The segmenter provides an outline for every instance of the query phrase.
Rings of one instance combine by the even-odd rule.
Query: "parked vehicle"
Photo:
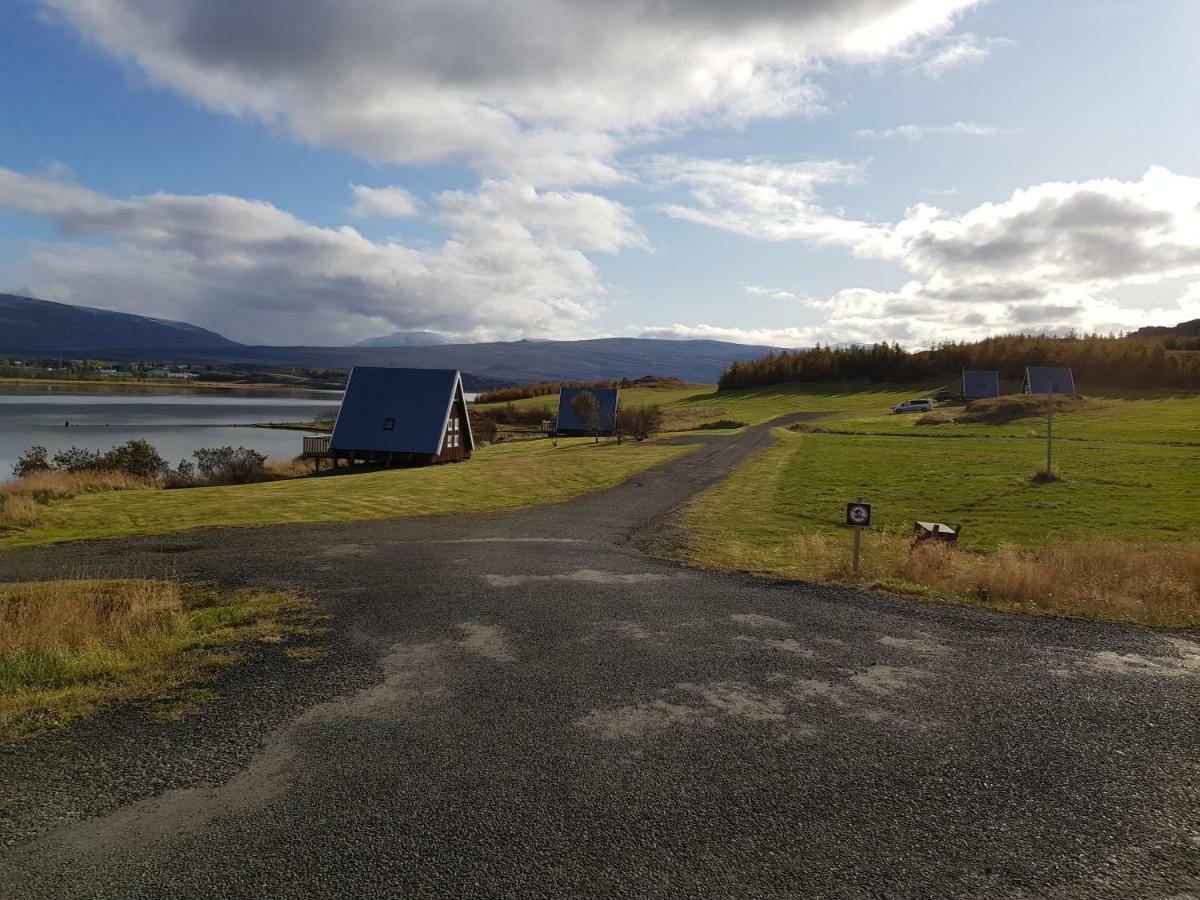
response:
[[[932,411],[934,403],[930,398],[907,400],[895,405],[891,408],[893,413],[920,412],[928,412]]]

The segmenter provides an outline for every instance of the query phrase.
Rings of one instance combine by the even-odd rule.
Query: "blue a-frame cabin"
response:
[[[459,370],[374,367],[355,366],[352,370],[325,455],[333,458],[397,465],[424,465],[470,459],[474,446]]]

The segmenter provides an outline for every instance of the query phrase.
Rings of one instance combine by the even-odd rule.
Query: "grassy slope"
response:
[[[481,448],[470,462],[426,468],[370,472],[246,485],[164,491],[146,490],[84,495],[52,505],[31,529],[0,538],[0,549],[76,540],[174,532],[209,526],[252,526],[288,523],[355,520],[472,511],[483,511],[564,500],[587,491],[612,486],[649,467],[688,452],[688,448],[646,442],[617,444],[580,439],[560,441],[556,449],[547,441],[510,443]]]
[[[863,384],[816,387],[785,385],[739,391],[717,392],[714,385],[691,384],[676,388],[634,388],[621,390],[621,405],[659,404],[667,412],[669,428],[673,418],[686,424],[708,422],[726,418],[757,424],[788,413],[803,411],[826,411],[844,413],[888,409],[891,405],[909,397],[925,395],[930,389],[929,385],[910,387],[875,386]],[[526,409],[557,408],[558,395],[515,400],[513,406]],[[479,404],[480,409],[501,407],[506,404]]]
[[[822,535],[850,545],[843,523],[845,501],[861,496],[873,503],[877,530],[908,536],[916,519],[931,519],[964,525],[960,540],[967,549],[991,550],[1003,544],[1034,547],[1103,538],[1164,546],[1200,539],[1200,398],[1167,394],[1091,395],[1096,407],[1055,417],[1055,465],[1066,481],[1039,486],[1029,478],[1044,462],[1045,422],[1031,418],[1002,425],[916,425],[917,416],[892,416],[885,411],[890,395],[846,396],[842,402],[823,391],[812,396],[812,408],[840,408],[840,414],[817,423],[831,433],[777,432],[778,443],[693,503],[681,520],[693,536],[692,557],[701,564],[806,577],[797,540],[804,535]],[[786,405],[802,402],[793,393]]]
[[[1067,479],[1059,484],[1035,485],[1028,478],[1045,460],[1045,421],[1028,418],[1004,425],[916,425],[918,417],[889,415],[885,405],[895,394],[856,395],[840,399],[823,392],[813,396],[810,408],[840,408],[842,413],[817,423],[831,433],[800,434],[778,431],[779,443],[697,503],[693,523],[705,532],[732,532],[794,534],[799,530],[838,530],[845,502],[860,495],[874,503],[877,523],[888,530],[907,532],[913,520],[930,518],[965,525],[961,539],[969,546],[989,547],[1003,542],[1032,543],[1048,538],[1079,538],[1101,533],[1117,538],[1147,542],[1200,536],[1200,398],[1168,395],[1098,396],[1094,408],[1055,417],[1055,467]],[[794,394],[786,405],[803,404]]]

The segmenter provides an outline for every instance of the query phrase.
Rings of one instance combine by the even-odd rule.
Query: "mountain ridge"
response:
[[[503,383],[615,379],[656,374],[698,383],[713,383],[730,362],[753,360],[777,348],[706,340],[675,340],[656,338],[601,338],[573,341],[530,339],[510,342],[340,347],[243,345],[214,332],[188,324],[0,293],[0,353],[8,355],[62,355],[119,360],[150,360],[218,366],[341,368],[363,365],[457,368],[476,377]]]
[[[0,293],[0,353],[38,353],[55,354],[72,351],[84,352],[112,341],[116,347],[131,350],[177,350],[189,348],[236,347],[241,345],[217,333],[185,322],[49,301],[13,294]]]

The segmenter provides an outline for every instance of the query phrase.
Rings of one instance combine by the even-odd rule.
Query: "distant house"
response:
[[[587,423],[581,422],[572,408],[572,404],[577,396],[584,393],[590,393],[596,398],[598,409],[598,433],[602,435],[610,435],[614,433],[616,426],[619,398],[617,388],[565,388],[561,391],[557,416],[556,429],[558,434],[568,436],[590,436],[597,432]]]
[[[998,397],[1000,393],[999,376],[998,371],[978,370],[968,370],[964,369],[962,373],[962,398],[969,400]]]
[[[1072,369],[1068,367],[1027,367],[1022,391],[1026,394],[1075,394],[1075,390]]]
[[[474,446],[459,370],[370,367],[356,366],[352,369],[341,406],[327,444],[321,439],[305,439],[305,452],[309,455],[399,465],[421,465],[470,459]],[[319,443],[323,452],[315,452]]]

